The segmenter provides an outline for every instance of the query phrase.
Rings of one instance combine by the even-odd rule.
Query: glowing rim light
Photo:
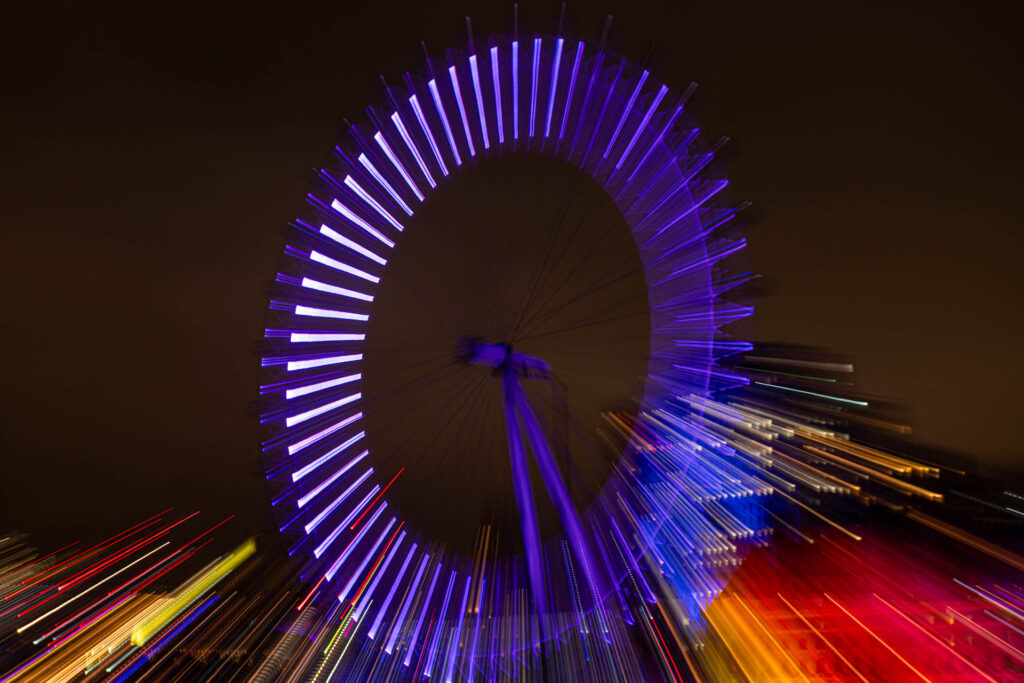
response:
[[[277,403],[264,413],[264,422],[280,429],[264,445],[271,485],[283,487],[273,504],[286,521],[281,529],[301,530],[291,550],[316,559],[305,574],[312,578],[325,577],[340,601],[351,601],[354,621],[373,616],[366,636],[390,655],[399,647],[405,666],[421,658],[424,672],[451,680],[459,658],[493,657],[496,646],[486,639],[478,643],[480,622],[465,611],[467,605],[480,615],[484,605],[515,615],[518,606],[498,600],[508,575],[474,570],[465,560],[419,538],[398,513],[385,518],[389,502],[378,480],[393,473],[355,469],[370,453],[356,447],[367,435],[362,431],[361,352],[374,293],[389,264],[385,255],[406,228],[396,216],[412,216],[415,203],[428,200],[453,171],[496,156],[525,150],[559,158],[589,175],[612,198],[636,241],[649,290],[652,341],[642,410],[693,448],[720,448],[724,444],[662,409],[664,403],[742,381],[715,361],[747,346],[719,339],[719,327],[751,314],[753,309],[722,302],[718,294],[743,281],[744,275],[723,284],[722,261],[745,247],[745,240],[716,233],[736,211],[709,206],[726,182],[699,177],[712,155],[692,150],[698,131],[679,125],[685,97],[672,99],[667,85],[652,85],[649,72],[625,61],[613,64],[606,50],[558,36],[533,36],[527,44],[521,85],[519,40],[492,36],[481,66],[473,49],[444,63],[448,83],[439,85],[431,70],[424,79],[407,78],[407,91],[395,98],[374,127],[353,126],[352,141],[336,151],[340,167],[320,172],[325,184],[308,197],[316,220],[296,223],[294,244],[286,249],[292,269],[276,281],[288,293],[270,307],[287,322],[266,333],[269,351],[262,362],[278,381],[266,394]],[[598,575],[610,577],[622,621],[632,624],[624,582],[645,601],[654,600],[651,586],[635,557],[656,532],[633,524],[642,516],[630,507],[644,502],[626,491],[619,501],[599,499],[583,517],[579,534],[600,549],[592,565],[578,563],[573,550],[549,554],[548,578],[573,577],[564,594],[582,633],[607,633],[606,594],[598,595]],[[679,465],[670,450],[650,453],[651,469],[668,472]],[[553,612],[542,616],[541,630],[562,628]],[[529,642],[516,642],[514,650],[535,646],[531,629],[522,629]],[[420,640],[425,618],[431,614],[436,627]],[[660,564],[672,566],[664,550],[652,549]],[[432,576],[424,599],[419,591],[428,571]],[[459,70],[469,74],[471,84],[460,84]]]

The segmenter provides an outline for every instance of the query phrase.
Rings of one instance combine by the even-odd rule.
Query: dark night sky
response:
[[[258,381],[256,353],[266,302],[262,283],[272,277],[285,223],[301,210],[307,171],[332,147],[343,116],[354,118],[379,96],[379,72],[394,80],[420,63],[419,39],[437,50],[464,40],[463,14],[473,14],[477,35],[508,30],[512,5],[433,2],[403,12],[399,4],[250,4],[9,4],[1,12],[0,201],[3,313],[0,524],[36,532],[41,540],[88,536],[172,504],[238,516],[245,529],[259,524],[267,513],[257,464],[257,428],[249,408]],[[857,356],[863,387],[913,405],[921,441],[944,444],[1020,470],[1024,330],[1020,273],[1024,242],[1021,201],[1024,104],[1019,22],[1009,9],[974,3],[672,3],[669,10],[643,1],[570,5],[569,22],[582,37],[595,40],[607,11],[616,14],[611,45],[641,59],[652,40],[654,72],[677,90],[698,81],[694,112],[710,136],[731,135],[726,162],[736,197],[754,201],[759,219],[749,226],[752,266],[772,276],[777,292],[758,304],[757,333],[763,339],[822,345]],[[523,9],[524,29],[552,31],[558,4]]]

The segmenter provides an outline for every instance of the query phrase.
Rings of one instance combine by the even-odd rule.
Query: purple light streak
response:
[[[305,495],[298,499],[297,503],[299,508],[305,507],[309,502],[318,496],[363,459],[368,455],[368,450],[365,450],[343,466],[327,479]]]
[[[356,608],[353,612],[353,620],[358,621],[368,606],[377,586],[385,574],[391,562],[396,555],[406,535],[406,531],[401,531],[394,544],[379,568],[377,570],[371,582],[365,591]]]
[[[496,124],[499,140],[499,144],[504,144],[503,114],[502,110],[500,84],[499,52],[497,46],[490,47],[490,57],[496,116]]]
[[[431,79],[428,83],[428,87],[430,91],[437,111],[441,119],[452,153],[457,165],[461,166],[462,161],[457,149],[450,123],[446,114],[435,79]]]
[[[436,184],[411,136],[407,130],[398,112],[394,112],[391,116],[391,120],[398,130],[400,135],[407,147],[413,155],[417,164],[426,178],[431,188],[436,188]]]
[[[519,135],[519,80],[518,73],[519,51],[519,45],[518,41],[512,41],[511,46],[512,84],[513,90],[512,94],[513,106],[513,139],[518,141]]]
[[[427,139],[439,167],[446,178],[449,175],[447,167],[444,162],[441,154],[433,134],[429,126],[423,111],[418,101],[417,94],[412,94],[409,99],[409,102],[424,134]]]
[[[369,316],[365,314],[360,314],[346,311],[342,311],[331,309],[327,309],[296,305],[294,314],[301,316],[347,320],[363,322],[367,321]]]
[[[537,93],[539,85],[539,75],[542,38],[535,38],[533,42],[533,56],[531,70],[530,103],[529,132],[529,137],[533,138],[535,134],[535,119],[537,99]]]
[[[305,525],[304,529],[308,535],[314,530],[356,490],[374,471],[372,466],[354,482],[312,520]]]
[[[630,96],[626,104],[603,154],[601,159],[606,159],[610,154],[625,122],[629,115],[633,110],[634,105],[639,94],[649,75],[649,72],[645,70],[642,74]]]
[[[369,503],[371,498],[379,491],[380,487],[376,484],[364,497],[357,505],[335,528],[327,538],[314,550],[314,555],[318,560],[323,554],[334,542],[337,538],[347,527],[359,512]]]
[[[456,66],[452,65],[448,70],[453,90],[455,96],[469,151],[471,156],[475,156],[475,149],[473,143],[467,115],[459,85]]]
[[[362,360],[363,354],[345,354],[347,355],[313,358],[303,360],[289,361],[286,366],[288,371],[295,371],[325,366]]]
[[[559,37],[556,41],[555,55],[552,66],[550,81],[550,86],[545,127],[544,137],[549,137],[553,110],[557,87],[560,63],[562,55],[564,40]]]
[[[474,54],[469,57],[471,72],[478,112],[484,146],[485,149],[489,149],[489,139],[485,113],[477,63],[477,56]]]
[[[331,268],[365,280],[375,284],[379,283],[380,278],[364,271],[334,259],[316,251],[309,252],[309,259],[313,262],[321,264]]]
[[[392,517],[373,545],[365,555],[364,558],[357,568],[353,571],[349,580],[338,596],[338,601],[343,602],[359,577],[387,535],[395,522],[395,518]],[[364,528],[369,528],[369,524]]]
[[[308,278],[304,277],[301,282],[301,286],[305,288],[355,299],[370,302],[374,300],[373,296],[353,290],[332,285]]]
[[[364,231],[390,248],[393,248],[395,243],[354,213],[346,206],[336,199],[332,201],[331,207],[353,224],[360,228]]]
[[[400,232],[404,230],[404,226],[400,223],[350,175],[346,175],[343,183],[354,192],[368,205]]]
[[[386,265],[387,260],[346,237],[326,225],[322,225],[320,229],[321,234],[353,252],[365,257],[381,265]]]
[[[388,608],[417,548],[417,544],[414,543],[407,554],[404,561],[395,577],[387,594],[368,633],[369,639],[374,639],[385,614]],[[370,597],[368,594],[364,599],[364,604],[356,611],[360,615],[368,607]],[[384,574],[383,568],[378,576],[378,579],[382,578]]]
[[[327,403],[315,408],[286,418],[285,422],[287,427],[291,427],[336,409],[352,403],[362,397],[362,393],[356,393]]]
[[[412,209],[408,205],[391,185],[383,176],[365,154],[360,154],[358,158],[359,163],[365,168],[378,183],[409,216],[413,215]]]
[[[575,90],[579,70],[584,49],[584,44],[581,40],[577,45],[574,61],[571,72],[570,81],[564,108],[563,115],[558,138],[560,143],[563,140],[571,108],[573,95]]]
[[[343,564],[377,521],[388,506],[387,501],[382,501],[381,505],[364,525],[355,538],[349,544],[339,557],[335,561],[325,575],[326,580],[331,581]],[[394,518],[392,518],[388,528],[394,523]],[[370,492],[375,494],[376,490]]]
[[[293,455],[301,451],[310,445],[351,424],[361,418],[363,414],[361,412],[355,414],[296,443],[288,446],[288,454]],[[297,481],[296,475],[292,474],[292,480]]]
[[[400,625],[404,623],[408,611],[413,601],[424,571],[431,556],[425,554],[421,560],[414,579],[409,589],[401,610],[395,622],[392,624],[389,637],[384,651],[389,655],[393,653],[394,646],[400,632]],[[379,624],[379,618],[374,625],[373,631],[376,631]],[[397,580],[392,589],[392,593],[397,585]],[[416,550],[414,545],[412,551]],[[383,609],[380,615],[383,616]],[[413,555],[411,550],[410,557]]]
[[[424,197],[421,192],[404,166],[391,149],[381,132],[377,131],[373,137],[388,159],[397,170],[413,192],[419,201],[423,201]]]
[[[439,561],[432,578],[418,618],[414,629],[408,641],[403,666],[408,667],[411,663],[416,644],[426,613],[430,606],[431,597],[437,581],[441,568],[441,564]]]
[[[361,379],[361,374],[358,373],[295,388],[286,390],[286,399],[291,399],[300,397],[326,389],[335,387]]]

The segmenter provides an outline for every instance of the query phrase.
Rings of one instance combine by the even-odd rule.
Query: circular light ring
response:
[[[680,495],[676,477],[691,466],[694,449],[645,441],[643,425],[623,425],[632,436],[622,463],[582,519],[592,550],[589,562],[558,538],[545,545],[551,605],[537,629],[521,558],[459,557],[415,535],[415,520],[404,521],[388,504],[387,487],[395,472],[375,472],[369,464],[361,410],[362,350],[376,286],[387,274],[388,257],[410,216],[447,178],[483,158],[510,153],[545,154],[570,162],[600,184],[616,204],[635,238],[648,287],[652,342],[640,420],[663,432],[683,429],[672,421],[679,401],[704,396],[717,386],[746,382],[715,365],[718,358],[738,351],[737,342],[722,341],[721,326],[751,314],[753,309],[722,301],[720,295],[750,275],[727,275],[722,263],[745,247],[745,239],[721,234],[737,210],[713,206],[728,181],[701,177],[714,152],[694,145],[700,131],[681,123],[686,94],[676,98],[647,71],[603,49],[557,36],[494,37],[486,50],[429,61],[420,76],[407,76],[405,89],[387,89],[389,107],[368,110],[371,126],[352,126],[350,141],[335,150],[336,164],[318,171],[317,188],[307,196],[311,217],[294,222],[272,308],[275,328],[266,330],[262,420],[273,434],[264,444],[267,477],[280,530],[293,540],[289,552],[310,557],[311,596],[334,593],[351,619],[369,621],[363,632],[389,654],[401,651],[404,663],[418,662],[426,675],[444,666],[448,680],[456,662],[534,647],[540,638],[570,628],[609,628],[609,609],[631,624],[630,603],[655,598],[637,558],[648,549],[662,565],[698,574],[705,562],[693,559],[721,535],[699,501]],[[484,642],[460,636],[463,629],[479,629],[482,623],[508,636]],[[656,539],[667,522],[688,548],[665,547]],[[692,595],[713,595],[713,577],[679,579],[683,588],[705,581]],[[428,612],[439,625],[428,637],[422,624]],[[728,488],[712,477],[706,485]]]

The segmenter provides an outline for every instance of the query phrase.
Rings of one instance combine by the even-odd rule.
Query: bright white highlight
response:
[[[289,446],[288,451],[289,455],[293,455],[319,440],[347,426],[360,419],[364,415],[359,412],[296,443]],[[302,475],[292,474],[293,481],[297,481]]]
[[[358,216],[347,207],[339,202],[337,199],[333,199],[331,207],[336,211],[342,215],[348,220],[390,248],[394,247],[395,243]]]
[[[361,380],[361,374],[358,373],[303,386],[293,389],[285,390],[286,399],[291,399],[303,396],[326,389],[339,386],[356,381]]]
[[[330,309],[323,309],[297,305],[295,308],[295,315],[314,317],[359,321],[364,322],[368,320],[368,315]]]
[[[369,302],[373,302],[374,296],[352,290],[324,283],[319,281],[304,277],[301,282],[301,286],[305,288],[338,295]]]
[[[462,161],[457,149],[452,130],[442,103],[435,79],[431,79],[428,83],[428,87],[430,91],[437,110],[442,121],[446,136],[457,165],[461,166]]]
[[[399,114],[395,112],[391,115],[391,119],[407,147],[413,155],[419,167],[432,188],[436,188],[436,184],[411,136],[405,126]]]
[[[363,354],[352,354],[348,355],[336,356],[287,362],[287,371],[293,371],[319,367],[336,364],[362,360]]]
[[[404,226],[400,223],[350,175],[347,175],[344,180],[344,184],[352,190],[365,202],[394,227],[399,231],[404,231]]]
[[[316,251],[311,251],[309,257],[311,261],[318,263],[359,278],[366,280],[375,284],[380,282],[380,278],[364,271],[329,257]]]
[[[489,138],[479,76],[477,60],[477,56],[475,54],[469,57],[471,72],[481,128],[483,141],[485,149],[489,149]]]
[[[364,450],[363,452],[354,458],[323,482],[303,497],[299,498],[297,502],[299,509],[303,507],[316,497],[359,462],[368,454],[368,450]],[[340,453],[341,446],[338,450]]]
[[[413,212],[406,202],[402,199],[386,179],[380,173],[365,154],[360,154],[358,160],[371,175],[385,190],[407,214],[411,216]]]
[[[298,332],[292,332],[289,341],[293,343],[314,342],[362,341],[366,338],[364,334],[343,333]]]
[[[320,233],[352,251],[361,255],[381,265],[386,265],[387,260],[366,248],[351,240],[345,237],[328,226],[322,225],[320,229]]]
[[[409,103],[413,109],[421,128],[426,136],[436,160],[444,176],[448,177],[448,171],[440,153],[438,146],[426,119],[423,111],[418,101],[417,97],[414,93],[409,99]]]
[[[319,524],[353,493],[352,492],[370,476],[374,471],[372,467],[365,472],[311,521],[304,528],[307,534],[316,529]]]
[[[302,413],[292,416],[286,418],[286,426],[290,427],[331,411],[335,409],[351,403],[361,398],[361,393],[358,393],[336,400]]]

